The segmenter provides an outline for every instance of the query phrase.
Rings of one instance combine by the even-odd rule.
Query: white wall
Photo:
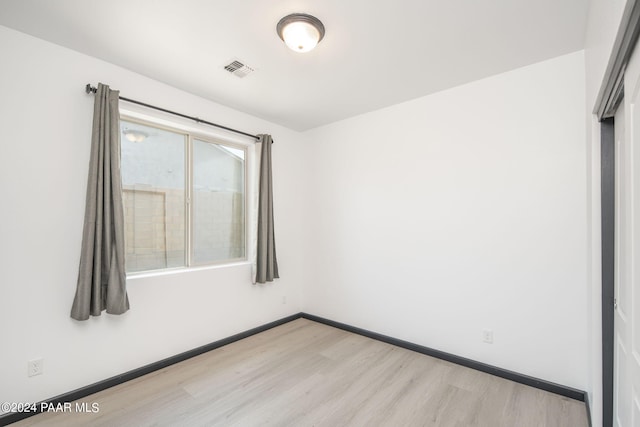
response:
[[[584,72],[584,52],[577,52],[310,131],[312,168],[314,266],[304,294],[304,311],[578,389],[586,388],[587,316],[586,168]],[[491,345],[482,342],[482,328],[493,329],[495,342]]]
[[[587,388],[587,229],[587,154],[585,140],[584,54],[578,52],[300,134],[175,89],[126,70],[22,34],[0,26],[0,47],[5,65],[0,72],[0,194],[4,195],[0,215],[0,329],[4,345],[0,357],[0,401],[32,401],[48,398],[302,310],[540,378],[583,389]],[[278,256],[283,277],[273,285],[251,286],[248,265],[131,279],[129,287],[132,310],[123,316],[104,315],[83,323],[68,318],[76,282],[83,215],[93,97],[83,93],[84,83],[106,82],[126,96],[209,119],[255,133],[273,133]],[[45,375],[26,377],[26,360],[44,357]],[[495,344],[481,343],[481,329],[494,329]]]
[[[2,197],[0,212],[0,335],[2,342],[0,357],[0,401],[21,402],[45,399],[301,311],[300,286],[305,274],[304,218],[299,201],[303,196],[304,184],[289,177],[302,175],[300,134],[175,89],[126,70],[0,26],[0,47],[3,65],[0,70],[0,191]],[[76,285],[81,238],[90,143],[93,97],[84,93],[84,84],[108,83],[125,96],[201,117],[254,133],[271,133],[276,141],[273,148],[275,195],[278,205],[276,221],[280,267],[283,278],[270,285],[258,286],[251,285],[249,265],[197,270],[186,273],[129,279],[130,312],[121,316],[103,315],[85,322],[74,321],[69,316]],[[28,378],[26,372],[28,359],[44,357],[44,375]],[[287,296],[287,304],[282,304],[282,296]]]

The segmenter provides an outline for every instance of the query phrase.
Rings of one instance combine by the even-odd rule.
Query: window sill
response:
[[[160,276],[189,273],[191,272],[207,270],[213,270],[245,266],[250,266],[251,262],[247,260],[239,261],[230,263],[210,265],[186,267],[181,267],[169,269],[158,270],[127,273],[126,277],[127,281],[132,280]]]

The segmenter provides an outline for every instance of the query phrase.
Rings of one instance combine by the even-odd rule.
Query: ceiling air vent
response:
[[[256,70],[237,60],[234,60],[223,68],[235,76],[241,78],[245,77],[249,74]]]

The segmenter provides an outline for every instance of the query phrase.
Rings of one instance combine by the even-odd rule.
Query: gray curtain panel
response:
[[[99,84],[95,97],[91,150],[81,255],[76,292],[70,316],[77,320],[87,320],[90,315],[99,316],[104,309],[111,314],[122,314],[130,308],[126,288],[124,233],[124,221],[120,161],[119,91],[110,90],[107,85]]]
[[[272,179],[272,166],[271,157],[272,137],[269,135],[259,135],[261,146],[261,154],[259,184],[258,221],[257,231],[256,274],[256,283],[272,282],[274,278],[279,278],[275,244],[273,206]]]

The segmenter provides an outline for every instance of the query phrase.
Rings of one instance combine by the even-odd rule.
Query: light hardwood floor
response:
[[[499,427],[556,426],[579,427],[587,426],[586,412],[584,403],[533,388],[304,319],[299,319],[267,331],[82,399],[86,404],[99,403],[99,413],[44,413],[19,422],[14,426],[243,426],[392,426],[476,426]]]

